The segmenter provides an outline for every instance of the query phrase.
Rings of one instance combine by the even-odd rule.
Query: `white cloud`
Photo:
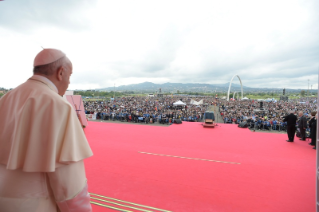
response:
[[[0,78],[0,87],[14,87],[25,81],[32,73],[32,62],[34,57],[43,47],[57,48],[63,50],[73,62],[74,68],[70,89],[89,89],[105,87],[149,81],[156,83],[175,82],[226,83],[235,74],[240,75],[244,85],[255,87],[267,87],[306,88],[309,78],[312,85],[317,85],[319,46],[319,19],[316,9],[319,5],[316,0],[305,1],[301,0],[281,0],[255,1],[251,0],[201,1],[102,1],[54,1],[44,1],[40,4],[32,0],[26,0],[21,6],[11,1],[0,2],[0,56],[1,60],[0,67],[5,76]]]

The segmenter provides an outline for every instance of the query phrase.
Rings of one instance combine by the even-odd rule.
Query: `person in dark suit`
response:
[[[309,122],[310,131],[311,143],[308,143],[313,146],[315,147],[312,149],[316,149],[316,132],[317,122],[316,115],[316,111],[312,112],[311,113],[312,117],[310,121]]]
[[[283,121],[286,122],[287,122],[287,130],[288,138],[287,142],[293,142],[294,140],[295,133],[296,129],[296,125],[297,117],[293,114],[292,110],[291,113],[285,117]]]
[[[300,140],[305,141],[305,133],[307,126],[307,122],[306,117],[303,116],[303,112],[301,110],[298,114],[300,118],[298,124],[299,130],[300,128],[300,133],[301,137]]]

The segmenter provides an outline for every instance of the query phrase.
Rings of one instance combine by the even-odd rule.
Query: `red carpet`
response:
[[[203,128],[200,123],[186,123],[165,127],[108,123],[90,122],[85,132],[95,156],[85,160],[89,187],[89,192],[103,196],[91,196],[93,202],[106,205],[126,211],[144,211],[135,208],[142,208],[146,211],[164,211],[237,212],[315,212],[316,153],[307,142],[296,139],[294,143],[286,142],[288,136],[281,134],[251,132],[247,129],[242,129],[234,125],[221,124],[214,128]],[[98,205],[93,205],[94,212],[115,211]],[[152,209],[144,206],[154,207],[158,209]],[[111,199],[105,197],[116,198]]]

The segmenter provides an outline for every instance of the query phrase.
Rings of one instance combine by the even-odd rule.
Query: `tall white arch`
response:
[[[241,99],[243,99],[243,89],[242,82],[239,76],[238,76],[239,75],[234,75],[231,79],[229,86],[228,92],[227,95],[227,101],[229,101],[229,96],[232,82],[235,76],[236,77],[237,76],[238,79],[239,79],[241,87]]]

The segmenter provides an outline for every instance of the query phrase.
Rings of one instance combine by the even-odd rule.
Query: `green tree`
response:
[[[306,94],[305,90],[301,90],[300,94],[303,98]]]

